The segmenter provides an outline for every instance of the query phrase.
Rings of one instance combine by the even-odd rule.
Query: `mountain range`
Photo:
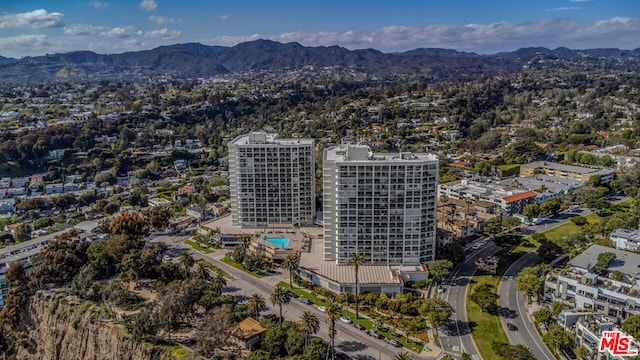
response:
[[[434,79],[443,79],[462,76],[471,77],[509,73],[522,70],[523,65],[558,60],[606,64],[640,64],[640,49],[630,50],[608,49],[571,50],[563,47],[552,50],[545,48],[524,48],[511,52],[505,52],[492,55],[482,55],[446,49],[422,48],[399,53],[384,53],[373,49],[351,50],[337,46],[306,47],[296,43],[281,43],[268,40],[257,40],[238,44],[232,47],[202,45],[198,43],[192,43],[163,46],[149,50],[107,55],[86,51],[81,51],[15,59],[0,57],[0,82],[7,83],[38,82],[69,80],[145,77],[164,75],[179,77],[204,77],[253,71],[277,71],[298,69],[309,65],[351,68],[375,75],[408,75]]]

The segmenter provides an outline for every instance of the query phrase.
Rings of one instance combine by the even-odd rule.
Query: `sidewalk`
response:
[[[434,335],[432,328],[429,328],[427,332],[429,338],[429,342],[425,344],[425,345],[422,351],[419,355],[422,357],[431,358],[436,358],[440,357],[443,353],[443,349],[435,344],[435,340]]]

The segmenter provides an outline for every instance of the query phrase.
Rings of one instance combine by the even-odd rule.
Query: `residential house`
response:
[[[195,187],[191,185],[187,185],[189,186],[184,186],[174,191],[171,196],[172,200],[177,202],[191,194],[195,192]]]
[[[232,333],[233,340],[241,347],[247,350],[251,350],[256,347],[263,337],[266,332],[266,329],[262,327],[258,321],[251,317],[248,317],[243,320],[237,324]]]
[[[49,184],[45,186],[45,193],[48,194],[58,194],[63,193],[64,189],[64,185],[61,183],[57,183],[53,184]]]
[[[616,229],[611,232],[610,236],[610,240],[615,244],[617,249],[626,249],[634,251],[640,249],[640,230],[632,229]]]
[[[200,207],[193,205],[189,205],[186,209],[186,215],[191,218],[199,222],[200,221],[204,220],[206,217],[206,210],[202,210]]]
[[[560,301],[576,310],[597,311],[609,316],[624,319],[631,315],[640,315],[640,274],[637,270],[640,266],[640,255],[632,252],[597,245],[593,245],[582,253],[569,261],[570,267],[548,276],[545,282],[545,299],[551,301]],[[598,255],[607,252],[615,253],[615,258],[603,273],[595,273],[595,267],[598,262]],[[618,280],[614,273],[622,275]]]
[[[12,187],[17,188],[23,188],[26,186],[30,179],[30,177],[15,177],[17,178],[12,178],[11,181]]]
[[[12,200],[0,200],[0,213],[9,213],[13,211],[14,209],[14,201]]]

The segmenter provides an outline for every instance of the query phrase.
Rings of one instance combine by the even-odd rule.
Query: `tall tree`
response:
[[[443,299],[437,298],[428,298],[425,302],[420,309],[420,314],[426,317],[429,322],[434,328],[437,336],[438,332],[437,330],[438,326],[442,326],[448,324],[452,315],[454,311],[452,307],[448,302]]]
[[[250,298],[248,302],[248,311],[255,315],[255,318],[258,319],[260,311],[266,306],[266,303],[264,298],[261,294],[254,293]]]
[[[335,325],[336,321],[341,315],[339,305],[332,301],[328,305],[326,311],[326,317],[330,323],[329,330],[329,334],[331,346],[331,355],[332,360],[335,360],[335,337],[337,333]]]
[[[298,322],[298,326],[300,330],[305,336],[305,348],[307,345],[309,336],[315,334],[319,331],[320,327],[319,320],[315,314],[309,311],[305,311],[302,315]]]
[[[360,318],[359,317],[359,266],[365,264],[365,257],[361,254],[353,254],[349,261],[349,265],[354,265],[355,281],[355,301],[356,319]]]
[[[428,264],[428,269],[431,275],[435,277],[439,281],[446,277],[450,274],[453,267],[453,263],[449,260],[443,260],[436,260]]]
[[[195,264],[195,260],[191,254],[191,253],[185,251],[180,257],[180,263],[183,269],[186,278],[188,277],[191,271],[191,269],[194,265]]]
[[[299,256],[294,254],[292,254],[287,256],[284,260],[281,267],[288,271],[289,275],[290,287],[294,287],[292,285],[292,280],[294,272],[297,272],[299,268]]]
[[[640,315],[632,315],[628,317],[627,318],[627,319],[622,322],[622,328],[624,332],[630,335],[635,339],[636,339],[640,338]]]
[[[212,279],[211,282],[211,287],[216,295],[219,296],[223,293],[222,292],[223,288],[225,287],[227,283],[224,272],[220,269],[216,269],[215,274]]]
[[[280,286],[276,286],[274,290],[270,296],[270,300],[273,305],[277,305],[279,308],[279,321],[280,329],[282,326],[282,307],[290,302],[290,295],[289,291],[285,288]]]

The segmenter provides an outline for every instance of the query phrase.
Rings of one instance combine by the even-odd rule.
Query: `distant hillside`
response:
[[[375,75],[406,75],[437,80],[463,76],[472,77],[518,72],[528,62],[548,59],[578,62],[582,61],[619,63],[623,62],[640,63],[640,49],[632,50],[607,49],[575,50],[560,48],[552,50],[545,48],[525,48],[493,55],[481,55],[446,49],[422,48],[400,53],[384,53],[373,49],[351,50],[337,46],[323,47],[306,47],[296,43],[281,43],[268,40],[257,40],[239,44],[232,47],[210,46],[194,43],[163,46],[150,50],[108,55],[103,55],[88,51],[82,51],[25,58],[17,60],[0,57],[0,82],[46,82],[63,78],[73,80],[115,78],[132,79],[153,76],[166,75],[178,77],[205,77],[223,74],[253,71],[277,71],[298,69],[308,65],[351,68]]]
[[[4,64],[9,63],[14,61],[16,60],[12,58],[8,58],[6,57],[0,56],[0,64]]]

